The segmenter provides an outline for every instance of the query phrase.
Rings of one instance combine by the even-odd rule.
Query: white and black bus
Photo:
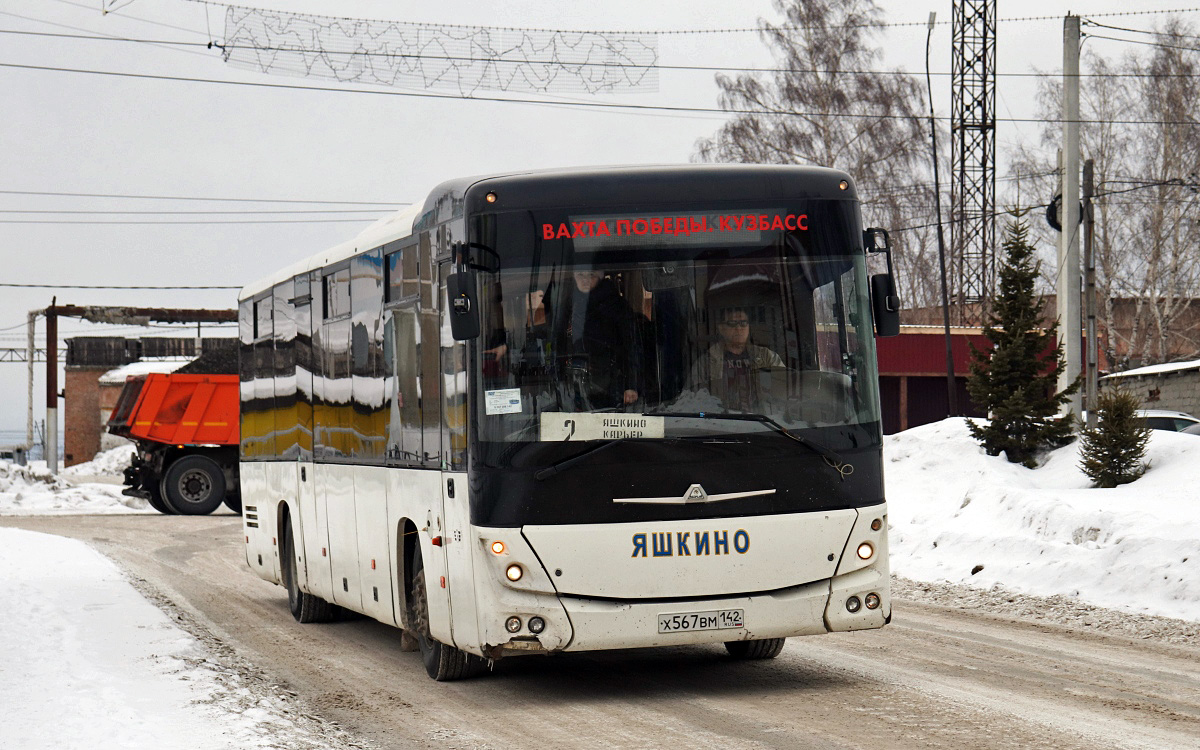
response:
[[[355,239],[244,288],[240,298],[241,477],[247,562],[259,576],[286,587],[292,614],[303,623],[330,619],[342,607],[399,627],[434,679],[462,678],[507,655],[723,642],[735,658],[773,658],[786,637],[881,627],[891,618],[875,335],[895,335],[899,322],[886,231],[863,228],[853,180],[838,170],[799,167],[694,165],[518,173],[447,181],[419,204],[367,229]],[[868,255],[883,252],[889,271],[868,277]]]

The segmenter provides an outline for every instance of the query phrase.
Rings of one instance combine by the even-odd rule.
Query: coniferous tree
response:
[[[969,430],[990,456],[1004,453],[1009,461],[1034,468],[1037,453],[1069,443],[1073,432],[1073,420],[1057,416],[1059,409],[1079,387],[1078,381],[1062,392],[1056,392],[1057,379],[1066,366],[1061,342],[1051,348],[1057,326],[1041,329],[1041,302],[1035,292],[1038,264],[1034,258],[1035,249],[1028,242],[1028,225],[1018,219],[1007,224],[1003,246],[1005,256],[998,274],[998,287],[983,333],[993,346],[990,351],[973,350],[967,389],[974,403],[988,411],[991,420],[978,424],[968,419]]]
[[[1145,473],[1147,467],[1143,460],[1151,431],[1136,413],[1140,405],[1137,397],[1121,388],[1101,392],[1097,400],[1098,423],[1096,429],[1085,431],[1082,439],[1080,468],[1099,488],[1110,488],[1134,481]]]

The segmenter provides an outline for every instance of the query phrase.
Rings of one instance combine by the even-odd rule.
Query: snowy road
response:
[[[377,747],[513,748],[602,747],[724,748],[759,747],[852,748],[1200,748],[1200,646],[1111,636],[1053,625],[1028,623],[898,599],[893,624],[882,631],[793,639],[779,658],[769,663],[731,663],[719,646],[505,660],[491,677],[459,683],[436,683],[425,678],[417,654],[399,651],[398,631],[368,620],[300,626],[288,615],[284,591],[253,576],[242,561],[239,518],[139,516],[0,517],[0,524],[85,539],[163,596],[183,624],[215,649],[229,648],[290,688],[314,711]]]

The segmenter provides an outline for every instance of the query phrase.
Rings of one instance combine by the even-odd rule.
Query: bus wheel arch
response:
[[[285,502],[280,504],[278,515],[278,537],[280,544],[281,578],[288,593],[288,604],[290,612],[296,621],[302,623],[331,622],[336,618],[337,610],[334,606],[319,597],[306,593],[300,589],[298,577],[299,563],[294,528],[291,522],[290,506]]]
[[[449,681],[472,677],[487,671],[490,665],[489,661],[463,651],[453,646],[444,644],[431,636],[428,619],[428,600],[424,567],[419,546],[413,544],[412,573],[412,591],[408,616],[427,675],[437,681]]]

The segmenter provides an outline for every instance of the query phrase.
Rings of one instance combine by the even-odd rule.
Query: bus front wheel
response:
[[[785,642],[785,638],[770,638],[772,639],[732,641],[725,642],[726,649],[733,658],[744,660],[755,660],[770,659],[776,657],[783,649]]]
[[[430,633],[426,578],[420,551],[414,552],[412,592],[410,599],[410,622],[426,672],[433,679],[439,681],[450,681],[475,676],[487,670],[489,663],[481,658],[440,642],[433,638]]]

